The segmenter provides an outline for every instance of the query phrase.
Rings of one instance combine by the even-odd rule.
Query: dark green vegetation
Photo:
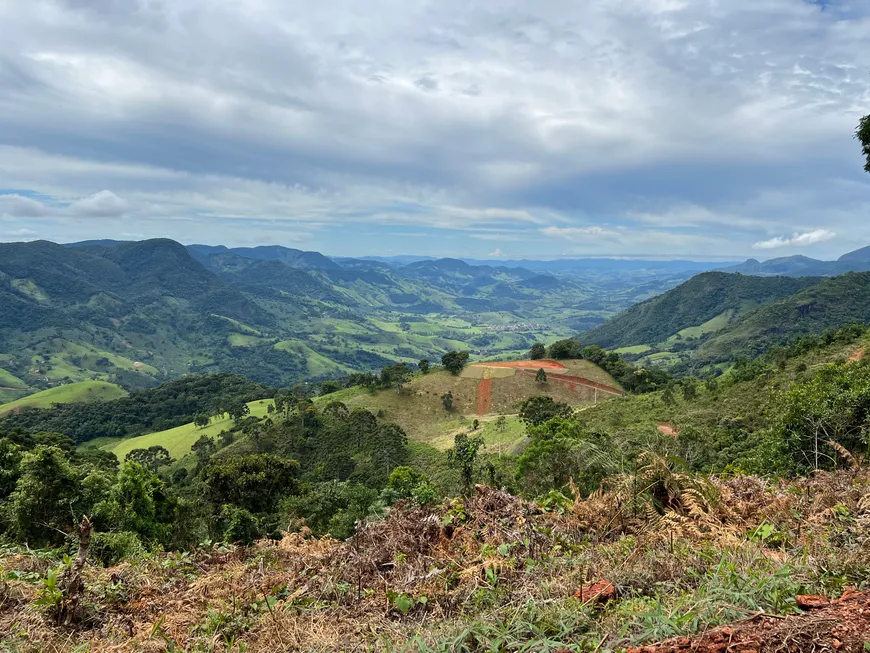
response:
[[[188,373],[233,372],[272,386],[286,386],[298,381],[333,378],[357,371],[372,371],[396,361],[438,360],[445,351],[462,348],[478,356],[520,358],[536,340],[563,338],[594,325],[637,301],[671,287],[698,268],[689,263],[660,270],[634,269],[607,272],[558,270],[553,274],[514,266],[473,265],[452,259],[418,261],[400,266],[359,259],[334,261],[319,254],[280,247],[238,248],[183,246],[167,239],[138,242],[96,241],[63,246],[43,241],[0,245],[0,404],[70,381],[100,380],[118,384],[126,390],[144,389]]]
[[[753,277],[716,272],[702,274],[660,296],[639,304],[583,335],[584,341],[604,344],[644,364],[664,367],[677,374],[692,372],[719,373],[741,358],[751,358],[777,347],[793,343],[803,335],[817,335],[827,330],[870,320],[870,272],[851,272],[838,277],[824,278]]]

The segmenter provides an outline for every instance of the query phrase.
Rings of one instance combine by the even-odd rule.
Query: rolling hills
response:
[[[0,244],[0,368],[9,382],[0,389],[0,400],[10,400],[64,383],[97,380],[118,384],[129,390],[143,389],[188,373],[234,372],[277,387],[380,368],[397,360],[414,363],[423,358],[436,359],[449,349],[471,349],[477,356],[514,358],[525,354],[533,342],[568,337],[603,320],[634,302],[672,286],[683,272],[672,270],[652,280],[629,271],[618,279],[599,280],[499,264],[473,265],[453,258],[415,261],[400,265],[359,259],[332,260],[319,254],[275,246],[251,248],[193,245],[186,247],[167,239],[137,242],[89,241],[64,246],[44,241]]]
[[[127,396],[127,392],[116,385],[100,381],[86,381],[58,386],[45,390],[5,404],[0,405],[0,415],[25,408],[49,408],[56,404],[84,403],[109,401]]]

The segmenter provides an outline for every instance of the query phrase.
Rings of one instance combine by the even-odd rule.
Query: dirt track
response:
[[[547,383],[551,382],[560,383],[572,388],[578,386],[588,387],[602,391],[606,393],[617,395],[624,395],[623,391],[607,385],[598,383],[589,379],[582,377],[551,373],[547,375]],[[536,376],[536,371],[524,369],[518,369],[516,374],[531,376]]]
[[[520,369],[527,368],[529,369],[562,370],[568,369],[562,364],[552,360],[523,360],[521,361],[489,362],[474,363],[470,366],[477,367],[496,367]]]
[[[802,614],[783,618],[761,615],[690,638],[682,637],[655,645],[627,649],[627,653],[723,653],[728,652],[757,653],[804,652],[865,652],[865,642],[870,641],[870,592],[847,591],[839,600],[829,602],[822,597],[797,597],[798,604],[806,607],[807,611]]]
[[[477,402],[476,409],[478,415],[484,415],[489,412],[492,401],[492,393],[493,379],[489,378],[482,378],[478,386],[477,393]]]

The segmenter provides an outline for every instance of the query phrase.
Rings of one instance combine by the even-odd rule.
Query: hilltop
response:
[[[131,392],[191,373],[233,372],[275,386],[334,378],[354,372],[377,370],[398,360],[413,364],[425,358],[434,360],[450,349],[467,348],[482,357],[518,358],[535,342],[566,338],[691,275],[696,265],[663,266],[661,274],[630,266],[613,277],[564,266],[552,273],[515,265],[471,264],[454,258],[387,264],[359,259],[332,260],[320,254],[280,247],[234,248],[179,244],[168,239],[138,242],[90,241],[64,246],[45,241],[0,244],[0,297],[5,309],[0,319],[0,402],[66,383],[93,380],[117,384]]]

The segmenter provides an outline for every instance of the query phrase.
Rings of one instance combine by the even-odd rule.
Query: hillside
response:
[[[839,277],[824,280],[820,283],[804,289],[787,298],[767,304],[733,322],[700,345],[693,355],[698,364],[730,360],[739,356],[751,358],[775,346],[786,344],[803,335],[820,333],[827,329],[853,324],[860,324],[870,322],[870,272],[852,272]]]
[[[0,415],[28,408],[49,408],[56,404],[86,403],[111,401],[126,396],[127,392],[116,385],[100,381],[85,381],[60,386],[36,393],[0,406]]]
[[[377,370],[394,361],[435,360],[450,349],[469,349],[480,357],[520,358],[537,341],[553,342],[596,324],[636,301],[671,287],[681,273],[676,271],[649,278],[645,269],[629,269],[616,278],[578,271],[575,275],[534,272],[518,266],[474,265],[455,259],[437,259],[389,265],[360,259],[333,260],[316,253],[280,247],[234,248],[193,245],[188,248],[166,238],[139,242],[96,240],[63,246],[44,241],[0,245],[0,367],[8,383],[0,385],[0,402],[66,383],[97,379],[137,391],[189,373],[233,372],[276,387],[340,376],[349,372]]]
[[[657,344],[687,328],[698,327],[720,316],[726,316],[719,328],[751,310],[759,305],[792,295],[800,290],[819,283],[822,279],[777,277],[769,278],[727,274],[722,272],[706,272],[698,275],[666,293],[635,305],[599,326],[582,334],[583,341],[607,348],[617,348]]]
[[[100,494],[85,538],[68,516],[70,503],[84,507],[107,461],[84,449],[69,453],[18,437],[32,459],[52,461],[71,493],[79,470],[91,471],[81,494],[34,502],[0,484],[2,506],[13,518],[35,509],[71,534],[34,530],[25,544],[12,520],[11,543],[0,550],[3,578],[0,623],[15,623],[6,640],[18,650],[98,651],[183,650],[398,650],[451,651],[518,650],[657,653],[725,651],[731,641],[742,651],[862,650],[870,635],[870,596],[866,590],[866,526],[870,513],[870,475],[862,460],[870,364],[859,356],[870,347],[868,330],[850,327],[753,362],[715,382],[685,379],[664,390],[607,401],[527,428],[519,447],[489,447],[472,457],[469,482],[462,484],[457,436],[450,456],[434,451],[425,458],[401,443],[401,434],[369,413],[347,408],[357,391],[348,390],[235,426],[231,444],[192,457],[188,464],[126,463]],[[69,548],[33,547],[36,536],[84,542],[81,600],[71,605]],[[820,469],[813,470],[813,430],[806,417],[826,432]],[[21,469],[17,488],[37,483],[32,466]],[[0,451],[14,453],[13,439],[0,435]],[[485,376],[486,366],[463,380]],[[456,435],[474,434],[467,424]]]

